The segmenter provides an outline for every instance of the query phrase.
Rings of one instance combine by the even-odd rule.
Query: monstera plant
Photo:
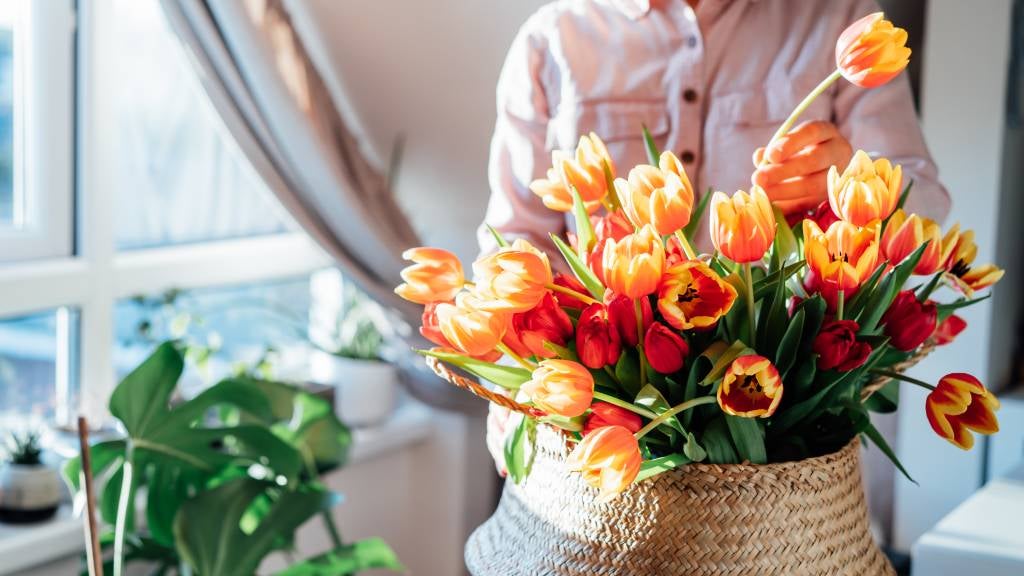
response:
[[[189,400],[176,403],[174,393],[184,367],[184,352],[177,342],[165,342],[121,382],[110,397],[109,412],[123,424],[123,437],[92,445],[92,472],[104,484],[97,496],[98,513],[107,527],[100,539],[107,557],[105,574],[124,575],[127,563],[143,562],[153,567],[153,574],[236,576],[255,574],[269,553],[291,548],[297,528],[319,514],[334,543],[332,549],[277,573],[281,576],[349,575],[368,568],[402,569],[391,549],[379,538],[345,544],[329,512],[339,499],[319,482],[319,473],[344,465],[351,440],[349,430],[335,417],[331,403],[288,384],[243,377],[225,379]],[[68,462],[63,473],[72,490],[79,490],[81,460],[77,458]],[[136,525],[136,505],[144,502],[144,526]]]

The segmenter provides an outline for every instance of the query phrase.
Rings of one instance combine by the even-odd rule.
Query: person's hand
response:
[[[827,198],[827,174],[830,167],[836,165],[841,172],[852,158],[852,148],[833,123],[822,121],[809,121],[801,124],[771,145],[767,152],[767,162],[761,167],[761,161],[766,153],[764,147],[756,149],[753,159],[756,169],[751,178],[752,183],[761,186],[773,203],[787,215],[814,209]]]

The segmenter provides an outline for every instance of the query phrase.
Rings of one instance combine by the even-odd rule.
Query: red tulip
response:
[[[885,333],[890,339],[890,344],[902,351],[908,352],[914,350],[935,332],[937,321],[937,308],[933,302],[920,303],[913,291],[905,290],[900,292],[882,318]]]
[[[520,356],[535,356],[545,358],[555,357],[555,353],[544,346],[545,341],[562,346],[573,336],[573,325],[568,315],[557,303],[552,294],[548,292],[537,306],[530,310],[513,315],[510,329],[505,333],[504,343]]]
[[[617,295],[609,292],[605,295],[609,318],[617,330],[621,341],[629,347],[635,347],[639,342],[639,335],[636,318],[635,301],[623,295]],[[647,297],[640,298],[643,319],[642,326],[645,332],[653,321],[653,310]]]
[[[595,402],[591,407],[591,412],[584,425],[583,435],[586,436],[596,429],[602,427],[615,425],[624,427],[632,433],[636,432],[642,428],[642,421],[641,417],[634,413],[609,403],[601,402]]]
[[[816,208],[809,218],[815,221],[821,230],[827,230],[835,222],[839,220],[832,208],[828,200],[825,200]]]
[[[853,320],[839,320],[830,322],[823,326],[813,343],[813,351],[819,355],[818,362],[819,369],[824,370],[834,369],[841,372],[848,372],[864,364],[872,350],[871,346],[864,342],[858,342],[855,337],[860,326]]]
[[[587,294],[587,290],[583,284],[579,282],[576,278],[570,275],[559,273],[554,276],[553,283],[559,286],[570,289],[581,294]],[[570,295],[558,292],[554,293],[554,297],[559,306],[572,309],[583,310],[588,304]]]
[[[610,321],[608,309],[602,304],[596,303],[584,309],[580,316],[576,330],[576,336],[577,354],[581,363],[590,368],[597,369],[616,363],[619,357],[621,349],[620,339],[617,331]]]
[[[650,325],[645,334],[644,343],[644,349],[648,362],[655,371],[662,374],[672,374],[678,371],[683,367],[685,359],[689,353],[689,347],[686,341],[677,333],[665,325],[657,322]]]
[[[954,314],[950,316],[940,323],[935,330],[934,337],[937,345],[943,345],[951,343],[956,337],[961,332],[967,327],[967,322],[962,318]]]

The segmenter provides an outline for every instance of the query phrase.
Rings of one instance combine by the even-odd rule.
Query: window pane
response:
[[[64,309],[21,317],[0,319],[0,423],[12,420],[29,420],[50,423],[59,418],[65,424],[75,402],[74,391],[68,383],[72,371],[68,360],[70,351],[67,345],[74,330],[75,314]]]
[[[0,0],[0,227],[10,227],[15,225],[14,154],[14,91],[15,85],[14,62],[14,27],[17,4],[14,0]]]
[[[309,278],[303,277],[240,286],[170,292],[121,300],[116,307],[116,336],[115,367],[120,378],[136,366],[159,343],[170,338],[180,338],[200,349],[209,348],[209,357],[193,356],[182,382],[185,394],[191,394],[243,367],[252,369],[272,347],[266,366],[274,376],[284,378],[304,378],[308,344],[306,338],[311,297]]]
[[[289,227],[286,214],[238,149],[206,96],[181,45],[166,22],[158,0],[115,0],[117,25],[113,26],[116,61],[103,62],[117,72],[101,76],[118,79],[118,83],[101,88],[121,112],[108,140],[121,166],[114,178],[117,203],[116,237],[119,248],[130,249],[281,232]]]

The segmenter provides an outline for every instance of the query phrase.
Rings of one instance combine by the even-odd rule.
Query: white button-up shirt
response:
[[[606,142],[621,177],[634,165],[647,162],[640,127],[646,124],[661,150],[673,150],[681,159],[699,195],[709,187],[728,192],[750,188],[753,150],[764,145],[804,95],[834,69],[834,43],[848,24],[879,9],[874,0],[701,0],[696,11],[684,0],[561,0],[543,7],[524,24],[510,49],[497,86],[497,116],[489,167],[491,194],[485,222],[510,237],[523,237],[549,249],[548,234],[565,232],[566,215],[548,210],[527,186],[550,167],[552,149],[573,150],[580,136],[593,130]],[[800,120],[820,119],[835,123],[854,148],[885,156],[903,166],[905,180],[915,179],[907,209],[941,221],[949,211],[949,197],[937,179],[937,171],[923,140],[905,73],[882,87],[866,91],[840,79],[805,112]],[[484,251],[494,248],[490,234],[482,227],[478,238]],[[704,249],[710,246],[705,233],[697,241]]]

